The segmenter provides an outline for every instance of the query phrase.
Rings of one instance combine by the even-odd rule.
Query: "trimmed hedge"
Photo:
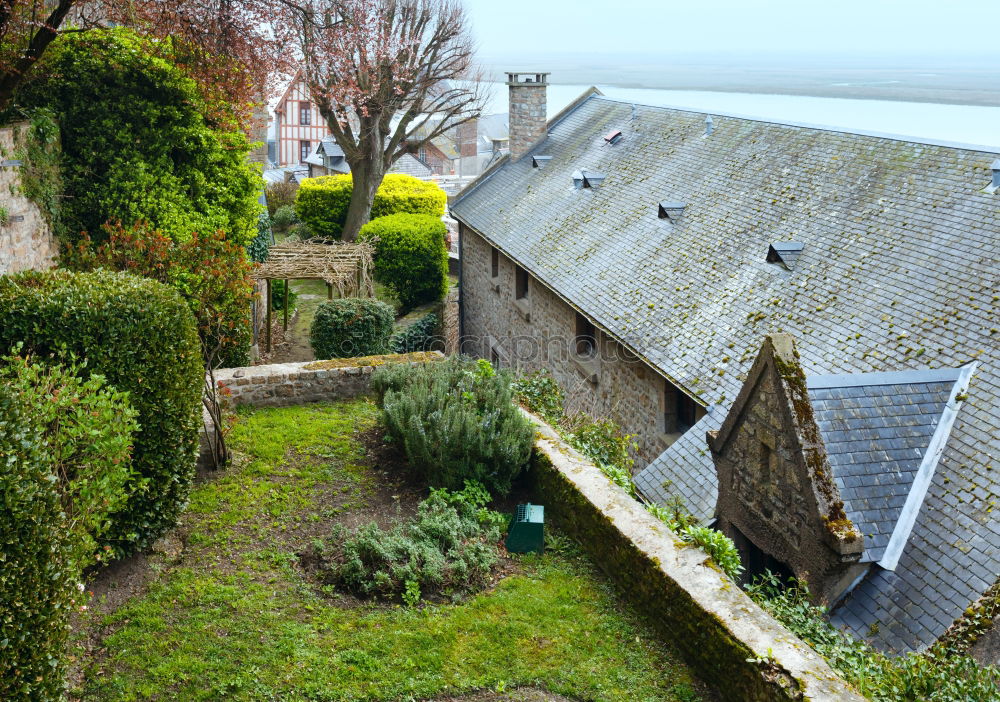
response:
[[[173,524],[186,499],[195,470],[201,414],[203,371],[200,346],[192,314],[176,290],[157,282],[127,274],[102,271],[75,274],[67,271],[44,272],[29,272],[0,278],[0,353],[6,353],[23,340],[26,349],[40,355],[56,352],[61,348],[86,360],[85,373],[103,375],[114,388],[129,392],[141,428],[135,439],[131,465],[138,476],[148,482],[148,489],[132,494],[124,508],[116,513],[105,539],[119,556],[145,546]]]
[[[358,237],[361,241],[377,239],[374,263],[376,280],[387,286],[397,295],[404,310],[408,310],[421,304],[441,300],[448,289],[448,252],[445,244],[446,226],[439,216],[416,214],[393,214],[373,219],[362,227]]]
[[[509,374],[495,371],[488,361],[454,357],[443,362],[412,366],[384,366],[373,373],[372,387],[380,398],[386,425],[394,439],[402,445],[412,467],[419,472],[430,486],[458,490],[469,480],[479,482],[495,494],[508,494],[515,477],[524,470],[530,457],[534,436],[533,427],[513,402]]]
[[[139,488],[128,463],[131,440],[137,425],[126,395],[106,386],[103,377],[94,374],[87,381],[76,377],[80,367],[49,367],[18,357],[0,358],[0,570],[0,700],[54,700],[63,698],[66,648],[70,610],[82,599],[78,585],[82,569],[100,559],[94,542],[108,526],[108,514],[126,501],[129,490]]]
[[[406,328],[393,334],[389,341],[392,352],[397,353],[405,353],[435,350],[442,350],[443,343],[434,344],[440,339],[436,334],[438,326],[438,316],[434,313],[429,313]],[[438,345],[437,349],[431,348]]]
[[[332,175],[304,180],[297,193],[295,201],[295,211],[299,219],[306,224],[315,236],[340,238],[353,190],[353,183],[351,175]],[[371,219],[398,213],[425,214],[439,217],[443,216],[447,199],[446,193],[435,184],[402,174],[387,174],[376,193],[370,214]]]
[[[345,298],[322,303],[317,310],[310,331],[310,342],[317,360],[356,357],[386,353],[394,321],[394,311],[388,304],[377,300],[361,298]]]

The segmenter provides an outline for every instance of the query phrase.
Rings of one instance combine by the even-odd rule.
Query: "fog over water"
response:
[[[875,132],[925,140],[942,141],[981,146],[1000,153],[1000,107],[886,100],[854,99],[751,93],[616,87],[603,85],[598,87],[607,97],[640,104],[673,107],[714,114],[722,113],[778,122],[814,125],[846,131]],[[553,117],[590,87],[584,84],[570,85],[553,84],[548,86],[548,116]],[[508,88],[502,82],[491,85],[491,99],[483,114],[507,112]]]

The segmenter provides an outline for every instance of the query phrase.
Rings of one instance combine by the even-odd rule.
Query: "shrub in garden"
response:
[[[325,582],[360,596],[401,597],[407,604],[414,605],[421,597],[436,593],[455,594],[483,584],[498,560],[498,544],[506,517],[484,508],[491,496],[483,487],[475,483],[467,483],[463,491],[450,493],[446,490],[432,490],[430,496],[419,504],[416,517],[386,532],[373,521],[350,536],[339,525],[331,540],[319,547],[322,578]]]
[[[279,232],[284,233],[288,231],[294,224],[299,223],[293,205],[283,205],[276,210],[272,220],[273,225]]]
[[[272,280],[271,291],[271,305],[273,310],[283,310],[285,302],[285,289],[286,285],[283,279]],[[289,282],[287,294],[288,296],[288,306],[290,312],[295,309],[297,302],[298,294],[291,287]]]
[[[257,233],[261,179],[258,169],[246,159],[251,143],[236,123],[223,123],[218,116],[227,112],[210,101],[176,63],[166,58],[169,44],[140,37],[129,29],[117,28],[60,35],[47,50],[34,79],[25,84],[16,97],[20,106],[51,109],[61,128],[64,192],[60,216],[62,235],[72,241],[84,230],[99,238],[103,223],[114,220],[129,224],[144,219],[176,240],[184,240],[194,232],[225,231],[229,239],[245,247]]]
[[[266,211],[262,211],[259,216],[258,221],[257,235],[254,238],[246,247],[247,255],[252,262],[259,263],[263,263],[268,259],[270,247],[273,239],[272,226],[272,221],[270,216]]]
[[[317,309],[310,331],[310,343],[317,359],[345,358],[386,353],[394,321],[394,313],[392,307],[378,300],[362,298],[346,298],[324,302]]]
[[[812,604],[808,588],[804,582],[793,580],[784,583],[775,574],[767,573],[747,587],[747,593],[775,618],[814,649],[861,694],[875,702],[908,702],[918,700],[932,700],[942,702],[975,702],[1000,699],[1000,669],[995,666],[981,666],[973,659],[937,644],[923,652],[891,657],[837,629],[826,617],[826,609]]]
[[[528,374],[518,375],[512,382],[512,389],[518,402],[529,411],[538,415],[547,422],[554,426],[563,420],[565,397],[563,390],[547,370],[540,370]]]
[[[203,373],[200,348],[194,319],[184,299],[174,290],[155,281],[121,273],[102,271],[75,274],[67,271],[31,272],[0,277],[0,353],[5,353],[23,341],[25,349],[39,356],[62,351],[87,361],[81,371],[91,377],[101,374],[112,387],[129,393],[141,428],[135,437],[131,465],[138,478],[146,481],[147,489],[132,494],[123,508],[116,512],[104,540],[122,554],[146,545],[173,523],[186,498],[194,472],[197,453]]]
[[[79,602],[81,570],[100,559],[95,542],[109,526],[109,515],[124,503],[130,492],[143,486],[133,475],[128,458],[137,424],[126,395],[107,386],[103,377],[95,374],[85,381],[79,377],[80,366],[46,366],[22,357],[0,358],[0,506],[0,663],[0,700],[61,700],[64,686],[65,658],[70,610]]]
[[[283,207],[288,206],[294,208],[295,198],[298,186],[293,180],[288,182],[268,183],[265,189],[265,196],[267,203],[269,214],[273,217],[277,216],[277,211]]]
[[[306,179],[300,186],[295,199],[295,210],[299,219],[309,226],[314,235],[340,239],[345,221],[353,189],[353,181],[351,175],[332,175]],[[370,215],[372,219],[398,213],[423,214],[441,217],[444,213],[447,196],[443,190],[435,184],[402,174],[387,174],[375,194]]]
[[[374,260],[376,280],[387,286],[397,295],[404,310],[409,310],[417,305],[442,299],[447,289],[448,281],[448,255],[444,240],[447,228],[439,216],[404,214],[393,214],[374,219],[363,226],[359,234],[359,240],[377,240]]]
[[[495,494],[508,494],[514,478],[528,465],[534,434],[532,426],[513,403],[509,375],[496,373],[488,362],[453,358],[440,363],[382,368],[373,373],[372,387],[380,394],[386,424],[391,434],[404,449],[410,464],[432,486],[458,490],[468,479],[480,482]]]
[[[390,340],[390,346],[393,353],[406,353],[433,350],[432,348],[438,340],[436,333],[438,326],[438,316],[433,313],[429,313],[404,329],[393,334]]]
[[[65,247],[61,259],[64,266],[77,271],[90,271],[100,268],[123,271],[153,279],[177,289],[187,302],[197,321],[199,334],[207,349],[219,348],[216,363],[227,368],[248,365],[251,339],[250,305],[253,295],[253,266],[242,246],[228,240],[222,232],[196,233],[190,238],[179,243],[141,222],[127,229],[118,224],[103,226],[103,244],[94,244],[86,233],[77,244]]]

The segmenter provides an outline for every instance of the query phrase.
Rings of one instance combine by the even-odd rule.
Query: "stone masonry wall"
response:
[[[459,289],[455,287],[449,290],[441,304],[441,335],[444,345],[444,353],[449,356],[459,352]]]
[[[58,253],[58,246],[39,208],[20,193],[19,167],[0,167],[0,207],[7,209],[8,222],[0,222],[0,274],[32,270],[41,270],[53,267]],[[0,128],[0,160],[14,159],[16,150],[15,135],[19,130],[28,130],[28,124]]]
[[[532,279],[526,301],[515,301],[515,264],[500,252],[498,277],[491,277],[491,244],[463,225],[461,233],[463,249],[463,353],[489,359],[495,354],[501,365],[528,372],[547,368],[567,394],[567,411],[585,411],[596,417],[612,419],[628,433],[636,436],[638,463],[644,465],[660,454],[669,444],[670,438],[664,434],[664,407],[667,403],[664,379],[646,363],[635,357],[617,341],[597,331],[597,357],[588,363],[580,363],[572,351],[576,330],[576,311],[554,293]]]
[[[375,368],[386,363],[422,363],[444,359],[442,353],[426,352],[333,361],[287,363],[223,369],[215,372],[215,379],[228,406],[247,405],[258,407],[270,407],[287,406],[355,397],[369,391],[371,375]]]
[[[776,700],[859,702],[864,699],[834,672],[818,654],[772,618],[712,564],[703,551],[682,542],[632,498],[556,435],[551,428],[532,416],[539,429],[532,465],[532,474],[540,502],[545,505],[548,518],[573,535],[593,559],[624,592],[630,602],[642,611],[665,639],[674,644],[699,676],[718,690],[723,700],[738,702],[770,702]]]

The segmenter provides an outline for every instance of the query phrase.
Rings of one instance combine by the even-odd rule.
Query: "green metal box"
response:
[[[514,553],[526,553],[531,552],[542,553],[544,548],[544,506],[528,504],[517,505],[514,516],[511,521],[505,545],[508,551]]]

